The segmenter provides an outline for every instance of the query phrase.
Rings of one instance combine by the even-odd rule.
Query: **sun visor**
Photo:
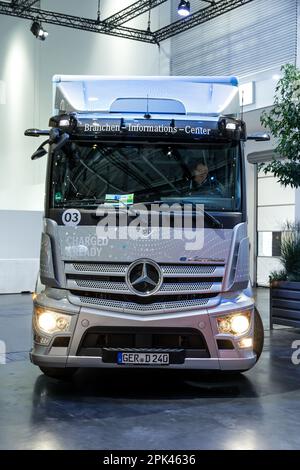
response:
[[[223,116],[238,117],[240,112],[238,81],[237,77],[112,77],[90,76],[60,76],[56,75],[53,79],[53,100],[54,114],[75,112],[80,113],[115,114],[158,115],[180,115],[191,116],[195,115],[210,116]]]

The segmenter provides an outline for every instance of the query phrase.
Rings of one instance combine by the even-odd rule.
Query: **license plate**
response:
[[[158,365],[156,366],[165,365],[169,365],[170,361],[169,354],[167,353],[131,353],[119,352],[117,355],[117,364],[126,364],[149,365]]]

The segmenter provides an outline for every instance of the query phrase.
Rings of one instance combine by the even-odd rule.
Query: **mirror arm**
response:
[[[25,135],[30,136],[34,135],[36,137],[42,135],[48,135],[49,139],[42,143],[34,153],[30,159],[35,160],[41,158],[48,153],[43,147],[48,144],[53,146],[51,150],[51,154],[53,155],[57,152],[68,142],[70,138],[69,134],[65,133],[61,134],[58,129],[51,129],[51,131],[39,131],[34,129],[30,129],[25,131]],[[41,132],[45,132],[45,134],[41,134]]]
[[[34,153],[31,157],[31,160],[36,160],[43,157],[43,156],[47,154],[47,152],[44,148],[44,146],[50,143],[48,138],[47,140],[42,143]],[[39,152],[42,150],[44,150],[45,153],[42,154],[42,151],[40,155],[39,156]]]
[[[68,142],[70,138],[69,134],[65,133],[64,133],[55,139],[56,140],[50,138],[50,143],[53,144],[55,143],[53,150],[53,154],[57,152]]]
[[[270,141],[270,135],[266,133],[256,132],[258,133],[248,134],[247,136],[247,140],[255,141],[257,142]]]

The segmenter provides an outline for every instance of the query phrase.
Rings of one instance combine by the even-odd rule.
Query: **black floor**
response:
[[[266,331],[265,348],[261,359],[255,368],[238,378],[189,374],[185,376],[177,373],[119,371],[111,372],[81,370],[72,383],[61,383],[44,377],[28,360],[28,351],[30,347],[31,300],[29,296],[0,296],[0,338],[7,343],[7,363],[0,366],[0,449],[218,449],[300,449],[300,367],[292,364],[291,360],[293,340],[300,339],[300,330],[278,328],[272,332]],[[268,329],[268,290],[258,290],[258,305]]]

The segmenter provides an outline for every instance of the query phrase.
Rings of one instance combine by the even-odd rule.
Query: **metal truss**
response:
[[[118,26],[127,22],[154,8],[164,3],[169,0],[139,0],[133,4],[128,7],[109,17],[103,21],[111,26]]]
[[[12,0],[11,3],[11,4],[15,9],[19,9],[23,10],[27,9],[31,7],[40,1],[41,0]]]
[[[233,10],[237,8],[253,1],[254,0],[220,0],[209,6],[204,8],[185,18],[175,22],[171,24],[156,31],[154,34],[156,38],[157,42],[160,42],[181,33],[210,20]]]
[[[45,23],[103,34],[129,39],[152,44],[158,44],[162,41],[174,36],[222,15],[253,1],[254,0],[202,0],[210,4],[209,6],[201,9],[189,16],[153,32],[122,26],[123,24],[140,15],[166,2],[168,0],[139,0],[128,7],[100,22],[96,20],[74,16],[56,12],[48,11],[32,7],[39,1],[27,0],[14,0],[7,2],[0,0],[0,14],[32,20],[38,20]]]
[[[0,14],[32,20],[38,20],[44,23],[52,24],[66,27],[76,29],[105,34],[134,40],[149,43],[157,43],[152,33],[137,29],[120,26],[111,28],[107,23],[94,20],[61,13],[32,8],[23,9],[14,7],[12,3],[8,3],[0,0]]]

